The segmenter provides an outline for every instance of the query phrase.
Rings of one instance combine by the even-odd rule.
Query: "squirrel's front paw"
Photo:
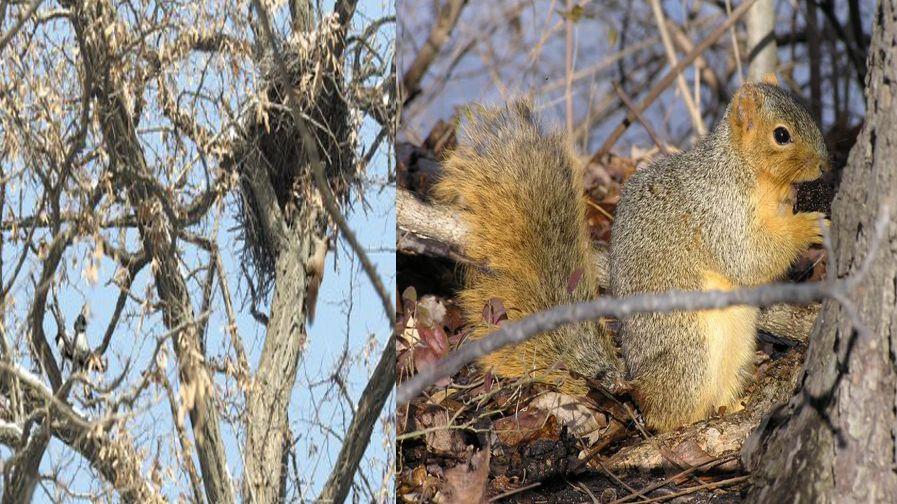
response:
[[[819,244],[823,244],[823,233],[827,233],[830,228],[831,224],[830,220],[826,218],[824,212],[806,212],[804,213],[798,213],[793,216],[798,219],[797,233],[797,237],[799,241],[808,245]]]

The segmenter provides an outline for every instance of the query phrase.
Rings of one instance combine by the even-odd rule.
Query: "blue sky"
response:
[[[309,328],[308,348],[302,358],[289,413],[297,443],[295,449],[305,498],[313,498],[328,475],[342,442],[336,437],[352,418],[347,402],[357,402],[391,329],[365,273],[341,240],[329,255],[314,325]],[[109,283],[117,268],[106,258],[94,260],[95,241],[87,239],[69,248],[59,275],[66,279],[59,291],[60,304],[69,327],[84,303],[90,308],[88,335],[92,346],[97,346],[111,317],[119,288]],[[394,186],[382,185],[392,167],[386,141],[370,164],[366,175],[373,183],[364,194],[365,206],[356,201],[348,216],[349,223],[368,252],[390,293],[395,281],[395,243]],[[151,357],[156,338],[166,332],[158,313],[144,316],[140,306],[130,301],[111,344],[107,377],[116,376],[128,360],[132,364],[124,388],[136,383]],[[238,313],[237,326],[254,370],[264,337],[264,330],[240,304],[246,282],[239,282],[240,258],[234,253],[238,246],[233,215],[235,207],[232,195],[222,208],[216,235]],[[135,445],[166,458],[173,458],[176,445],[168,402],[158,389],[153,387],[138,406],[139,419],[127,425]],[[98,490],[105,486],[84,460],[68,448],[53,440],[43,460],[40,472],[47,474],[62,468],[59,481],[73,494],[65,496],[77,501],[78,493]],[[393,427],[380,424],[375,430],[362,465],[374,490],[381,488],[384,467],[393,460]],[[220,294],[214,298],[206,336],[211,356],[232,355]],[[13,320],[21,321],[34,293],[32,284],[24,279],[38,277],[41,265],[32,256],[12,294],[17,301],[7,322],[9,330]],[[366,21],[394,13],[392,1],[361,0],[353,23],[356,28],[366,26]],[[222,421],[231,474],[237,478],[243,473],[238,450],[243,441]],[[347,385],[345,401],[327,378],[334,373],[345,348],[351,359],[340,369]],[[137,276],[131,291],[156,298],[149,266]],[[185,245],[183,273],[208,261],[207,255]],[[35,502],[52,501],[61,496],[61,489],[42,481],[35,494]],[[25,183],[17,197],[27,209],[36,201],[35,187]],[[189,488],[183,474],[175,474],[179,484],[165,486],[168,496],[174,499]],[[367,148],[378,131],[372,122],[364,123],[359,140]],[[199,312],[199,286],[204,279],[204,274],[187,280],[194,297],[194,311]],[[385,51],[394,34],[394,25],[388,23],[381,31],[381,48]],[[3,254],[4,264],[12,264],[22,251],[7,244]],[[55,322],[48,311],[44,326],[50,340],[56,333]],[[98,267],[97,283],[90,282],[85,273],[93,260]],[[136,249],[136,237],[130,231],[121,239],[132,251]],[[172,355],[167,366],[169,380],[178,382]],[[211,218],[193,230],[209,233],[215,225]],[[218,387],[232,387],[234,381],[215,377]],[[393,417],[394,404],[391,399],[384,409],[387,418]],[[148,160],[152,165],[154,145],[149,139]],[[105,233],[113,242],[119,238],[116,232]],[[9,451],[0,447],[0,458],[8,458]],[[333,432],[314,424],[332,425]],[[282,5],[277,14],[283,16],[287,9]],[[329,13],[333,2],[327,2],[324,7]]]

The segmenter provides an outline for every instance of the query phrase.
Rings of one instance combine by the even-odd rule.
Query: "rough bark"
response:
[[[26,446],[18,452],[15,458],[15,470],[9,479],[4,478],[5,487],[2,499],[3,504],[14,504],[32,502],[35,488],[40,476],[38,471],[44,453],[50,440],[50,434],[43,425],[35,428]]]
[[[93,87],[100,127],[110,156],[112,176],[126,187],[129,199],[136,210],[139,231],[144,249],[152,260],[156,289],[162,304],[164,323],[168,329],[182,328],[173,340],[178,363],[181,386],[193,400],[184,405],[189,413],[205,488],[209,502],[234,503],[233,491],[227,467],[213,392],[212,379],[201,352],[191,304],[185,281],[179,270],[175,244],[173,216],[160,197],[137,136],[135,121],[123,100],[126,95],[120,76],[116,77],[107,29],[114,21],[114,8],[106,2],[84,5],[65,2],[73,12],[71,19],[81,47],[86,79]]]
[[[796,305],[774,305],[762,309],[758,321],[758,328],[762,331],[794,341],[807,343],[820,311],[821,303],[816,303],[804,306]]]
[[[261,223],[271,240],[277,256],[275,264],[275,288],[267,330],[252,387],[247,396],[245,459],[243,490],[245,499],[250,502],[264,503],[283,502],[286,472],[284,466],[289,437],[288,412],[300,356],[306,345],[307,337],[305,325],[308,308],[306,303],[310,278],[308,265],[317,247],[327,247],[324,240],[326,231],[317,205],[305,204],[289,225],[276,198],[271,179],[257,150],[249,146],[251,158],[247,158],[247,179],[256,200],[263,209],[259,214]],[[263,41],[272,51],[279,66],[280,78],[286,80],[287,76],[268,18],[268,14],[259,1],[254,3],[261,18]],[[354,11],[354,2],[338,2],[335,7],[345,27]],[[318,157],[315,151],[308,150],[304,164],[297,169],[297,173],[311,173],[309,159]],[[298,1],[291,3],[291,12],[311,11],[311,3]],[[287,102],[290,112],[296,114],[291,105],[297,101],[291,95]],[[293,28],[302,31],[302,24],[294,24]],[[334,57],[339,59],[340,53],[335,51]]]
[[[276,262],[275,289],[271,307],[271,315],[256,374],[247,401],[247,435],[244,453],[245,461],[244,498],[252,502],[281,502],[282,479],[285,475],[282,460],[288,437],[288,410],[300,356],[306,344],[305,317],[305,302],[308,279],[305,266],[313,253],[311,231],[300,239],[295,235],[287,239],[286,246],[279,254]]]
[[[851,153],[833,209],[832,237],[835,252],[828,265],[840,276],[856,271],[868,253],[874,224],[883,203],[889,204],[888,228],[864,281],[845,304],[827,300],[810,341],[801,390],[790,400],[787,410],[769,421],[764,429],[755,433],[754,449],[744,451],[747,462],[756,467],[751,502],[897,502],[897,475],[894,471],[897,428],[897,378],[894,347],[897,342],[897,192],[897,170],[893,167],[897,151],[897,116],[894,99],[897,94],[897,0],[881,0],[873,16],[875,26],[869,58],[866,90],[867,114],[865,125]]]
[[[424,204],[407,191],[399,188],[396,193],[396,206],[398,231],[397,236],[397,245],[401,252],[439,257],[445,257],[457,261],[464,261],[462,249],[466,230],[455,212],[448,208]]]
[[[29,315],[31,327],[30,342],[39,358],[38,362],[50,381],[53,390],[58,390],[62,384],[61,373],[47,341],[43,327],[43,323],[50,286],[61,262],[63,253],[73,234],[70,228],[63,231],[56,229],[56,236],[53,241],[48,255],[44,262],[40,278]],[[45,435],[35,435],[25,451],[10,464],[11,476],[6,482],[6,488],[3,494],[3,503],[30,501],[36,484],[39,478],[38,469],[49,441],[49,437]],[[40,433],[45,434],[46,430],[42,429]]]
[[[314,293],[320,284],[327,244],[328,222],[320,205],[306,203],[288,224],[284,218],[262,158],[247,163],[247,178],[256,200],[265,211],[259,213],[262,224],[273,243],[277,257],[275,267],[275,291],[266,335],[257,371],[247,398],[247,434],[245,448],[244,498],[252,502],[283,502],[286,472],[284,466],[289,439],[288,410],[295,381],[299,358],[306,345],[305,319],[313,315]],[[260,18],[264,45],[270,48],[282,85],[287,91],[286,105],[294,123],[300,129],[305,159],[297,173],[315,173],[317,189],[322,200],[332,199],[324,176],[319,152],[307,128],[306,120],[296,106],[300,101],[288,81],[287,70],[271,27],[268,13],[260,1],[252,3]],[[336,464],[335,474],[348,462],[350,482],[361,457],[345,459],[343,455],[362,439],[366,447],[374,421],[366,416],[368,390],[376,382],[372,379],[362,398],[358,413],[344,439],[345,446]],[[342,0],[334,3],[334,11],[339,21],[340,33],[330,50],[332,58],[328,64],[341,66],[346,34],[356,8],[357,0]],[[311,11],[311,3],[297,0],[291,3],[291,12]],[[338,209],[331,208],[330,219],[339,221]],[[370,428],[356,425],[359,419],[370,423]],[[341,228],[342,235],[351,242],[351,233]],[[373,414],[378,414],[383,404],[381,400]],[[315,198],[308,197],[304,200],[311,203]],[[315,189],[308,187],[309,195]]]

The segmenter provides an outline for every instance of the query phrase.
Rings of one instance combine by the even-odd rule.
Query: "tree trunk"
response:
[[[889,204],[889,224],[867,275],[848,301],[855,307],[855,313],[837,301],[826,301],[810,341],[801,390],[792,398],[785,410],[754,435],[753,449],[744,451],[749,466],[757,466],[750,502],[897,502],[897,475],[894,471],[897,429],[897,374],[895,370],[897,335],[897,197],[897,110],[897,0],[881,0],[873,17],[875,23],[867,75],[867,114],[865,126],[852,150],[833,209],[832,236],[835,256],[828,263],[841,277],[857,271],[869,252],[875,222],[883,203]]]
[[[760,81],[764,75],[775,71],[778,64],[777,53],[777,47],[775,37],[775,0],[759,0],[751,7],[746,16],[749,55],[748,60],[749,64],[748,75],[750,81]]]
[[[279,253],[276,264],[275,290],[271,308],[271,314],[252,390],[247,399],[247,433],[245,459],[244,499],[249,502],[265,503],[282,502],[285,477],[283,458],[288,440],[288,410],[296,377],[299,358],[306,344],[305,318],[306,314],[305,303],[308,278],[305,266],[312,254],[313,232],[310,228],[303,237],[298,230],[287,242],[287,247]]]
[[[253,146],[246,146],[247,152],[240,152],[237,157],[243,158],[247,168],[244,175],[261,210],[258,215],[265,233],[276,253],[274,294],[271,304],[271,315],[256,372],[247,395],[246,430],[243,494],[244,501],[256,503],[282,502],[286,483],[285,456],[288,450],[289,435],[288,412],[296,377],[299,358],[306,346],[307,336],[305,324],[308,311],[309,262],[318,247],[324,247],[325,228],[317,205],[306,204],[289,224],[275,195],[274,187],[266,169],[267,162]],[[311,4],[296,0],[289,5],[292,13],[311,12]],[[300,173],[311,173],[311,168],[306,161],[296,170]]]

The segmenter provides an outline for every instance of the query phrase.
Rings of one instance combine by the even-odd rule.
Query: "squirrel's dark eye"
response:
[[[790,132],[785,128],[780,126],[775,129],[773,133],[775,141],[780,145],[785,145],[791,141]]]

